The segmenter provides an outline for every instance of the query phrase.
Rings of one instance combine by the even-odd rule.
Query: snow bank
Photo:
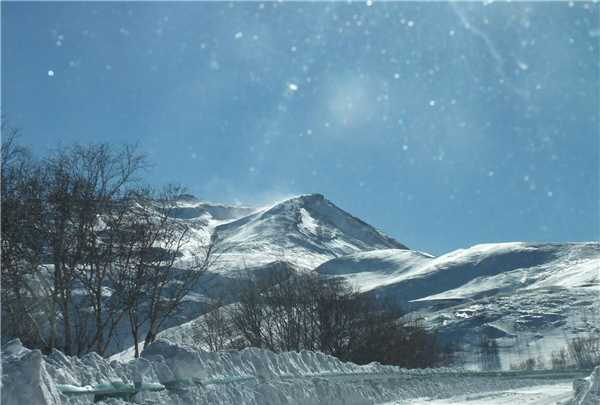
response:
[[[92,394],[76,395],[65,395],[57,389],[57,383],[77,387],[84,387],[83,391],[121,384],[133,392],[127,400],[144,404],[184,405],[190,404],[237,405],[303,405],[326,404],[367,405],[406,398],[427,397],[435,398],[536,385],[538,381],[530,379],[515,380],[475,377],[452,377],[458,370],[445,369],[427,370],[406,370],[374,363],[364,366],[343,362],[322,353],[308,352],[276,354],[262,349],[233,350],[209,353],[191,346],[177,345],[165,340],[156,341],[142,352],[142,358],[123,363],[104,359],[93,353],[80,358],[67,356],[57,351],[46,357],[37,350],[28,350],[17,339],[2,347],[2,404],[48,405],[53,404],[71,405],[90,404],[99,399]],[[163,391],[133,391],[142,383],[162,387],[159,383],[176,388]],[[225,377],[251,375],[256,377],[242,382],[224,383]],[[125,404],[124,398],[100,398],[100,403]]]
[[[600,405],[600,366],[597,366],[588,378],[581,380],[582,379],[575,380],[573,385],[574,391],[574,398],[570,405]]]
[[[2,347],[1,357],[2,371],[2,379],[1,402],[4,404],[57,404],[61,403],[61,395],[55,386],[55,383],[51,376],[46,369],[45,364],[44,357],[39,350],[31,350],[24,348],[18,340],[13,340]]]

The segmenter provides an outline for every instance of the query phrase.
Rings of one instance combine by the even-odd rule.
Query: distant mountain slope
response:
[[[468,360],[472,365],[480,360],[481,343],[490,339],[497,340],[498,352],[492,361],[486,354],[488,368],[505,368],[528,357],[547,356],[554,350],[564,347],[566,340],[600,333],[600,243],[511,243],[478,245],[466,250],[459,250],[437,258],[414,251],[384,251],[360,253],[326,262],[315,270],[320,273],[345,279],[367,293],[390,297],[400,303],[406,311],[420,315],[430,327],[439,329],[446,341],[461,341],[475,357]]]
[[[199,244],[204,244],[209,241],[216,227],[222,224],[227,223],[252,214],[261,209],[255,207],[237,206],[215,203],[198,199],[190,195],[184,195],[178,202],[176,207],[173,211],[172,216],[176,218],[183,224],[187,225],[192,229],[195,236],[192,240],[192,246],[190,248]]]
[[[368,291],[382,287],[402,278],[408,279],[419,276],[421,271],[428,264],[435,261],[436,257],[426,253],[409,250],[386,250],[367,252],[361,252],[330,260],[318,267],[316,271],[324,275],[343,278],[363,291]],[[400,296],[394,297],[401,301]]]
[[[411,308],[421,307],[421,302],[436,300],[470,300],[519,289],[562,286],[569,287],[588,284],[598,284],[598,270],[589,264],[600,258],[600,243],[503,243],[481,245],[455,251],[438,258],[417,251],[404,252],[395,250],[361,253],[331,260],[315,269],[322,274],[335,275],[346,278],[363,290],[393,296],[395,300]],[[363,277],[376,278],[378,282],[364,283]]]

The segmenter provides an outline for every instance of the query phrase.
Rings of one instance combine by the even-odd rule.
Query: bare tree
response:
[[[123,321],[128,317],[138,356],[141,331],[145,331],[144,345],[150,344],[171,317],[179,312],[189,299],[191,292],[199,291],[209,268],[217,257],[214,251],[216,239],[204,241],[198,246],[190,246],[193,232],[184,222],[177,219],[178,203],[184,189],[181,185],[169,184],[159,191],[140,185],[137,175],[149,167],[145,154],[139,153],[139,145],[100,143],[59,145],[39,161],[29,150],[15,143],[20,129],[16,128],[4,137],[2,148],[2,307],[9,333],[3,333],[3,337],[15,336],[42,348],[46,353],[58,347],[68,354],[83,354],[95,349],[100,355],[106,355]]]
[[[235,339],[233,344],[237,349],[249,346],[266,348],[274,351],[293,350],[285,345],[284,340],[290,341],[293,334],[290,330],[289,324],[294,323],[291,311],[287,311],[288,318],[279,316],[284,314],[282,296],[289,301],[285,304],[288,309],[295,304],[295,294],[289,289],[295,271],[287,262],[279,261],[271,264],[266,268],[252,270],[245,266],[242,274],[231,282],[227,291],[227,297],[224,301],[232,302],[225,310],[234,332]]]
[[[37,345],[47,352],[54,346],[57,339],[56,324],[57,314],[52,305],[52,291],[43,274],[43,241],[38,237],[35,226],[41,215],[42,186],[44,175],[30,150],[16,144],[21,127],[8,128],[4,119],[2,125],[1,196],[2,201],[1,220],[2,236],[1,240],[2,298],[2,308],[4,313],[3,326],[3,336],[14,336],[33,345]],[[49,323],[49,337],[43,330],[44,319]],[[32,289],[32,283],[39,284]]]
[[[88,287],[88,291],[99,297],[103,295],[105,286],[103,282],[107,266],[106,258],[96,253],[101,244],[96,226],[107,216],[110,205],[121,199],[125,185],[137,182],[136,173],[147,168],[146,155],[137,153],[138,145],[121,144],[118,148],[110,143],[89,143],[85,146],[73,144],[67,146],[59,145],[44,162],[43,169],[47,174],[45,197],[43,202],[45,215],[38,226],[39,232],[46,239],[53,264],[52,279],[56,305],[60,308],[65,338],[63,350],[67,354],[72,354],[73,342],[73,329],[72,316],[76,315],[73,306],[86,301],[73,298],[74,287],[81,281]],[[95,306],[97,336],[102,335],[105,324],[103,305]],[[97,338],[101,351],[104,347]],[[95,283],[89,283],[91,275]],[[93,302],[98,303],[98,297]]]
[[[214,302],[209,309],[205,310],[205,314],[191,321],[190,326],[191,332],[189,337],[192,341],[200,343],[211,351],[217,351],[229,348],[235,346],[235,339],[234,330],[229,317],[226,305],[221,299],[217,302]]]
[[[93,320],[93,326],[88,331],[86,348],[94,348],[99,354],[105,356],[121,323],[127,316],[134,304],[135,300],[139,298],[139,288],[131,285],[131,273],[135,272],[133,268],[137,258],[135,249],[137,234],[131,230],[131,224],[135,222],[134,208],[137,201],[135,190],[129,190],[106,206],[103,216],[93,225],[84,268],[79,275],[79,279],[86,293],[78,303],[77,308],[82,308],[90,314]],[[77,318],[84,327],[87,320],[84,313]],[[81,341],[82,336],[77,340]]]
[[[208,271],[218,256],[215,253],[216,240],[214,236],[200,246],[190,246],[192,231],[185,223],[177,219],[177,205],[185,189],[178,184],[169,184],[159,192],[147,189],[145,198],[141,199],[135,211],[136,222],[139,233],[137,240],[134,285],[140,296],[134,299],[134,305],[129,312],[130,325],[134,339],[135,355],[139,357],[139,344],[142,330],[148,330],[144,339],[144,347],[152,343],[169,318],[182,310],[182,306],[188,299],[190,293],[201,289],[201,285],[208,281]],[[182,258],[183,250],[187,247],[188,256]]]
[[[44,160],[36,160],[28,149],[18,146],[15,141],[18,131],[14,131],[3,141],[2,172],[2,251],[3,311],[11,315],[14,325],[34,332],[38,344],[46,353],[57,347],[72,355],[75,346],[78,353],[89,351],[94,344],[101,353],[105,351],[104,333],[107,324],[115,323],[115,308],[106,312],[104,305],[98,304],[107,294],[106,274],[112,260],[109,253],[114,248],[100,237],[101,229],[113,231],[103,223],[116,201],[122,202],[125,187],[136,182],[135,174],[147,168],[146,155],[138,153],[138,145],[99,143],[59,145]],[[95,325],[95,338],[87,336],[90,326],[90,311],[85,308],[92,303]],[[83,287],[88,294],[74,294]],[[24,335],[17,330],[17,335]]]
[[[388,300],[365,294],[338,280],[328,278],[313,272],[298,272],[286,263],[275,263],[269,268],[251,272],[247,269],[245,275],[234,282],[231,290],[233,303],[223,308],[227,316],[219,316],[219,325],[209,323],[205,315],[201,325],[210,332],[198,337],[213,336],[217,331],[217,327],[222,330],[222,322],[229,320],[232,328],[230,345],[237,348],[252,346],[265,348],[278,352],[285,351],[318,350],[343,360],[363,364],[376,361],[386,364],[395,364],[407,367],[426,367],[445,363],[451,353],[444,353],[436,339],[435,331],[427,331],[418,320],[409,318],[401,320],[402,312],[399,306]],[[221,344],[221,348],[229,346]]]

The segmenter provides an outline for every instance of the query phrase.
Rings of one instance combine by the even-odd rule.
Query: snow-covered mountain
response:
[[[479,245],[438,257],[412,250],[336,206],[321,195],[312,194],[292,198],[268,207],[259,208],[223,205],[200,200],[188,195],[181,201],[174,215],[191,228],[194,236],[188,250],[197,249],[213,235],[217,238],[218,259],[211,270],[221,278],[237,278],[245,268],[256,269],[282,261],[335,278],[342,278],[369,294],[387,296],[401,304],[405,312],[419,315],[430,328],[439,328],[445,341],[462,343],[468,365],[475,367],[504,368],[530,357],[547,356],[553,351],[564,347],[567,340],[600,332],[600,297],[599,293],[600,243],[508,243]],[[482,348],[491,338],[498,350],[481,357]],[[166,331],[172,338],[184,324]],[[480,364],[484,357],[488,364]]]
[[[311,270],[328,260],[354,253],[385,249],[409,249],[402,244],[339,208],[319,194],[311,194],[289,199],[269,207],[258,208],[227,206],[194,199],[190,196],[184,200],[175,214],[188,224],[198,236],[196,243],[204,243],[212,232],[216,233],[219,258],[213,270],[219,274],[235,276],[237,272],[245,267],[254,268],[278,261],[286,261],[298,267]]]

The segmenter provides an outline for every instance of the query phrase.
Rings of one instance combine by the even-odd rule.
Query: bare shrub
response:
[[[550,367],[553,369],[567,369],[569,362],[568,352],[564,348],[554,352],[550,355]]]
[[[351,361],[362,365],[376,360],[383,364],[393,364],[405,367],[428,367],[450,363],[454,359],[452,346],[442,347],[437,340],[435,331],[427,331],[417,317],[400,320],[402,312],[399,306],[387,300],[360,294],[357,290],[338,280],[329,279],[316,273],[295,271],[287,262],[276,262],[268,269],[254,272],[247,270],[243,276],[235,280],[222,302],[233,302],[223,308],[215,310],[193,322],[197,341],[213,350],[225,348],[261,347],[277,352],[288,351],[317,350],[336,357],[343,361]]]
[[[553,352],[548,359],[542,357],[534,358],[529,358],[518,363],[509,365],[511,370],[573,369],[575,368],[586,369],[593,369],[600,364],[600,337],[594,336],[582,337],[573,339],[568,342],[567,347]]]
[[[576,338],[568,342],[568,352],[575,367],[585,369],[592,369],[600,364],[600,336],[590,336],[586,337],[582,337]]]

